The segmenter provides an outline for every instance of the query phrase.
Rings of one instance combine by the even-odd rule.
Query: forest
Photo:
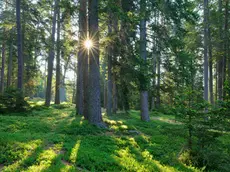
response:
[[[161,172],[230,172],[230,166],[230,7],[229,0],[70,0],[0,0],[0,172],[17,172],[21,171],[30,172],[104,171]]]

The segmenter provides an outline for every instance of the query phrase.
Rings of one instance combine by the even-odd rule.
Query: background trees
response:
[[[150,0],[143,1],[139,0],[132,1],[128,0],[121,0],[114,2],[103,0],[97,2],[69,1],[61,0],[55,4],[48,2],[35,1],[31,2],[26,0],[16,2],[8,0],[1,2],[0,20],[1,24],[0,28],[1,36],[0,42],[1,48],[1,90],[4,94],[4,88],[17,87],[24,90],[25,96],[46,98],[46,106],[53,100],[57,104],[63,101],[71,101],[76,99],[78,114],[85,115],[86,120],[91,112],[87,112],[88,102],[98,104],[89,106],[98,107],[104,104],[108,114],[116,113],[117,110],[141,109],[160,109],[165,106],[173,107],[177,97],[183,95],[185,90],[189,88],[198,91],[202,96],[205,92],[205,100],[215,105],[218,100],[227,100],[229,96],[229,45],[228,41],[229,31],[228,23],[229,19],[228,15],[229,5],[228,1],[215,0],[202,2],[194,1],[166,1],[158,2]],[[89,58],[83,43],[88,36],[93,42],[93,47],[89,52]],[[148,92],[149,96],[146,96],[142,104],[140,96]],[[89,4],[98,4],[96,12]],[[95,110],[96,114],[100,114],[100,110]],[[198,12],[201,7],[204,13]],[[86,8],[89,8],[88,15]],[[89,33],[87,35],[87,25]]]

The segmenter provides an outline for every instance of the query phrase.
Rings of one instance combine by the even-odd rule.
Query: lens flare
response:
[[[92,40],[88,39],[84,42],[84,44],[85,48],[89,50],[90,49],[93,47],[93,43]]]

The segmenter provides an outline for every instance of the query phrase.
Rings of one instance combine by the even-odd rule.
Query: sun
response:
[[[93,47],[93,43],[92,40],[88,39],[86,40],[85,40],[84,44],[85,48],[89,50],[90,49]]]

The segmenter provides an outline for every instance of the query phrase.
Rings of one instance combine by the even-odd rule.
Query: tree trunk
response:
[[[7,87],[8,89],[11,85],[12,81],[12,66],[13,60],[12,56],[13,52],[13,41],[11,37],[11,40],[9,52],[8,66],[7,69],[8,67],[7,72]]]
[[[152,93],[151,106],[151,110],[154,110],[155,108],[155,98],[156,100],[155,96],[156,82],[156,78],[155,80],[156,76],[156,53],[154,53],[153,62],[153,76],[152,89],[153,89]]]
[[[104,126],[102,120],[101,110],[100,91],[100,81],[99,60],[99,40],[98,19],[98,0],[89,0],[89,36],[94,42],[94,46],[92,51],[89,51],[89,122],[98,126]]]
[[[1,76],[1,81],[0,88],[2,94],[4,91],[4,81],[5,67],[5,42],[3,39],[2,48],[2,61]],[[4,31],[3,32],[4,34]]]
[[[22,91],[23,89],[23,60],[22,43],[22,38],[21,23],[20,14],[21,4],[21,0],[16,0],[16,11],[17,27],[17,38],[18,54],[18,67],[17,84],[17,88]]]
[[[208,101],[208,0],[204,0],[204,100],[207,101]]]
[[[83,98],[84,96],[83,102],[84,100],[83,104],[84,102],[83,107],[83,111],[84,117],[85,119],[89,119],[89,85],[88,87],[89,81],[89,64],[88,53],[83,60],[83,84],[84,90],[84,94]]]
[[[52,26],[51,41],[49,52],[48,65],[48,73],[47,80],[46,97],[45,104],[46,106],[50,106],[51,98],[52,85],[53,69],[54,53],[55,38],[56,24],[57,8],[59,4],[59,0],[55,0],[54,10],[52,22]]]
[[[222,71],[223,65],[223,59],[222,52],[223,54],[222,39],[223,38],[222,33],[223,31],[222,26],[223,22],[222,24],[222,0],[218,0],[219,4],[218,10],[219,12],[219,16],[220,14],[219,19],[219,44],[218,51],[220,55],[219,57],[218,64],[218,98],[219,100],[223,100],[223,69]]]
[[[113,104],[112,102],[113,108],[113,114],[116,114],[117,112],[117,89],[115,77],[115,73],[113,76],[113,81],[112,79],[113,85],[112,93],[113,95]]]
[[[161,64],[160,53],[158,49],[157,56],[157,84],[156,89],[157,93],[156,96],[157,94],[156,100],[156,104],[157,108],[160,108],[161,103],[160,94],[160,85],[161,71],[160,66],[161,68]]]
[[[146,39],[146,0],[141,0],[140,2],[140,6],[141,14],[142,18],[140,22],[140,55],[143,60],[143,63],[141,67],[143,73],[146,73],[147,54],[146,47],[147,42]],[[143,85],[141,87],[141,93],[140,91],[141,99],[140,97],[141,103],[141,120],[145,121],[149,121],[150,120],[149,116],[148,107],[148,93],[146,85],[147,84],[147,80],[145,77],[144,81],[146,82],[142,83],[139,84]],[[146,74],[142,75],[145,76],[145,75]]]
[[[107,104],[106,109],[107,115],[111,115],[112,113],[112,84],[113,86],[112,77],[112,46],[110,42],[107,48],[107,59],[108,57],[107,62],[108,66],[107,67],[108,76],[107,87]],[[111,20],[112,18],[111,11],[109,11],[108,29],[108,36],[110,36],[112,32],[112,20]]]
[[[60,104],[60,93],[61,77],[61,73],[60,58],[60,47],[61,49],[60,44],[60,7],[58,7],[57,18],[58,21],[57,26],[57,49],[56,64],[56,78],[55,93],[55,104]]]
[[[208,9],[208,18],[207,16],[208,24],[208,47],[209,63],[209,86],[210,102],[212,104],[214,104],[213,86],[213,63],[212,48],[211,29],[209,21],[209,15],[210,17],[209,10],[209,6]]]
[[[225,16],[224,31],[224,53],[223,62],[223,66],[222,70],[223,68],[222,74],[223,72],[223,88],[224,88],[226,79],[226,75],[227,61],[229,50],[229,45],[228,30],[228,22],[229,18],[228,20],[229,13],[228,15],[229,11],[229,0],[224,1],[226,2],[225,7]],[[226,96],[226,92],[225,89],[223,89],[223,98],[224,100]]]
[[[82,115],[83,115],[84,97],[84,87],[83,64],[84,59],[87,58],[87,51],[85,51],[84,42],[87,35],[87,20],[86,13],[87,9],[86,2],[85,0],[80,0],[80,4],[79,21],[79,40],[80,40],[78,56],[78,64],[77,71],[78,69],[77,90],[77,114]]]

